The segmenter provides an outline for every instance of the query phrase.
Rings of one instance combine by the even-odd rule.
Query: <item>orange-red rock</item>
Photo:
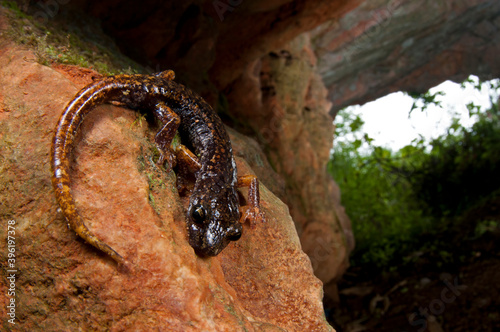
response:
[[[94,232],[134,264],[134,269],[128,273],[119,271],[113,261],[79,239],[69,228],[57,208],[50,181],[49,151],[54,128],[65,105],[81,87],[81,83],[74,84],[64,75],[54,69],[38,64],[33,53],[0,39],[0,121],[1,169],[0,186],[2,227],[0,237],[6,239],[5,220],[15,220],[16,254],[16,325],[11,325],[6,319],[7,288],[5,283],[0,284],[0,314],[3,328],[15,331],[124,331],[128,330],[147,331],[159,330],[178,331],[334,331],[325,321],[322,305],[322,284],[314,275],[309,259],[302,250],[287,207],[266,188],[262,187],[262,204],[268,220],[251,228],[246,224],[243,237],[215,258],[203,259],[196,256],[187,241],[184,217],[184,207],[175,188],[175,173],[158,169],[152,161],[154,132],[136,112],[109,105],[100,106],[85,119],[75,151],[72,170],[73,188],[79,211]],[[264,158],[254,143],[246,150],[240,136],[237,155],[260,154],[253,159]],[[0,262],[7,262],[6,241],[0,241]],[[238,158],[239,172],[252,172],[243,159]]]

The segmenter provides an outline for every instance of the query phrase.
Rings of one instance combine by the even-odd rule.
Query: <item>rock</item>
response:
[[[487,79],[498,77],[500,69],[496,56],[500,48],[500,38],[498,33],[500,2],[493,0],[476,0],[470,1],[446,0],[430,3],[395,0],[361,1],[294,1],[286,0],[264,1],[208,1],[194,0],[177,3],[150,1],[139,6],[124,6],[115,1],[92,2],[87,0],[75,0],[60,8],[80,8],[101,19],[107,31],[116,37],[126,52],[163,69],[171,68],[181,72],[188,83],[207,92],[206,72],[219,91],[226,89],[244,73],[249,63],[259,60],[273,50],[278,50],[301,34],[311,31],[313,49],[319,61],[317,68],[328,89],[333,111],[352,104],[360,104],[399,90],[423,92],[447,79],[461,81],[472,73]],[[39,11],[41,6],[32,6],[31,12]]]
[[[426,277],[422,278],[420,280],[420,286],[424,287],[430,284],[431,283],[431,279],[430,279]]]
[[[382,0],[365,2],[339,20],[327,22],[317,27],[312,33],[313,46],[319,58],[318,70],[321,74],[329,91],[329,98],[333,103],[332,112],[353,104],[362,104],[396,91],[405,91],[421,93],[446,80],[461,82],[471,74],[477,75],[484,79],[492,79],[500,76],[500,63],[496,60],[500,49],[500,36],[497,29],[500,24],[500,2],[493,0],[478,0],[470,1],[446,0],[430,3],[395,0]]]
[[[152,140],[155,131],[135,112],[110,105],[99,106],[84,121],[73,158],[72,186],[79,211],[94,233],[135,264],[131,272],[120,272],[113,261],[81,240],[68,227],[56,204],[50,181],[50,147],[55,126],[64,107],[92,73],[84,71],[73,82],[66,77],[74,75],[75,67],[70,68],[63,76],[64,67],[59,66],[58,71],[37,63],[34,54],[0,38],[0,92],[1,196],[0,219],[15,221],[16,271],[15,290],[16,310],[15,325],[8,324],[5,304],[10,300],[3,282],[0,297],[3,327],[13,331],[64,330],[121,331],[125,330],[216,331],[334,331],[326,322],[321,302],[322,294],[321,282],[314,276],[310,261],[303,252],[287,207],[265,187],[261,186],[262,204],[268,220],[253,227],[245,225],[243,237],[216,257],[207,259],[198,258],[188,243],[184,215],[186,200],[181,200],[175,188],[175,173],[158,169],[152,161],[154,150]],[[238,156],[254,152],[263,158],[255,143],[250,143],[248,148],[237,151]],[[6,241],[0,241],[0,260],[7,263]],[[242,172],[252,172],[243,159],[238,158],[238,169]],[[5,240],[7,228],[4,223],[0,235]],[[241,139],[236,147],[244,144]]]
[[[326,98],[327,91],[316,71],[316,59],[307,35],[303,35],[278,50],[271,52],[261,60],[250,64],[243,75],[229,88],[231,92],[228,96],[229,109],[236,118],[248,120],[247,124],[255,132],[261,145],[268,147],[267,155],[276,172],[285,178],[285,196],[282,197],[289,207],[299,234],[304,251],[309,255],[316,275],[325,283],[340,277],[348,265],[347,256],[354,245],[350,222],[340,203],[340,193],[333,181],[325,171],[330,154],[331,142],[328,137],[333,138],[333,129],[332,120],[328,113],[331,104]]]
[[[149,1],[138,6],[128,5],[114,1],[101,1],[75,0],[60,9],[77,8],[91,14],[102,20],[104,28],[118,40],[123,50],[143,62],[147,61],[154,67],[158,66],[162,69],[173,69],[182,74],[188,85],[206,89],[206,74],[209,73],[210,80],[221,91],[241,75],[248,63],[261,57],[271,50],[280,47],[301,34],[328,20],[339,19],[341,15],[357,7],[361,0],[332,2],[328,0],[306,1],[279,0],[263,1],[190,0],[181,2]],[[35,6],[31,6],[31,13],[39,9]]]

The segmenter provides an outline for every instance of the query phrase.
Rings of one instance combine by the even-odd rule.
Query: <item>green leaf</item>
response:
[[[351,132],[355,132],[361,129],[364,124],[364,122],[359,115],[356,115],[356,117],[349,125]]]

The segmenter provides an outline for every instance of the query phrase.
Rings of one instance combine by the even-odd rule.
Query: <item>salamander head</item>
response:
[[[190,199],[190,205],[187,214],[187,221],[189,237],[189,242],[199,256],[215,256],[221,252],[231,241],[236,241],[241,237],[242,231],[242,227],[239,221],[240,216],[238,199],[236,191],[232,187],[220,189],[216,186],[212,186],[203,190],[195,190]]]

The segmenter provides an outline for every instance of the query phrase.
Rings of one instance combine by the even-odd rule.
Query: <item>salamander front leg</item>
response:
[[[241,216],[239,221],[243,224],[246,220],[250,222],[251,227],[255,227],[258,221],[262,222],[266,221],[264,212],[260,209],[260,200],[259,185],[257,177],[250,175],[247,175],[238,177],[237,186],[240,187],[248,187],[248,205],[240,207]]]
[[[170,108],[165,104],[166,103],[161,102],[156,105],[154,110],[154,114],[159,120],[163,126],[158,132],[155,137],[155,142],[158,149],[160,153],[160,157],[157,162],[158,165],[163,165],[166,160],[170,168],[174,167],[176,163],[176,159],[173,150],[171,146],[172,141],[180,124],[180,117]]]

